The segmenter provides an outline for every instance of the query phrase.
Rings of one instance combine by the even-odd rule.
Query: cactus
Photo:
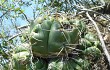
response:
[[[46,19],[41,22],[43,23],[37,23],[37,21],[33,23],[35,24],[31,30],[30,37],[30,41],[32,46],[32,50],[34,54],[34,55],[39,56],[45,58],[58,55],[65,55],[65,53],[69,53],[73,50],[69,48],[73,48],[75,47],[74,44],[76,44],[78,42],[79,38],[79,36],[81,32],[80,31],[84,28],[82,27],[83,23],[82,22],[78,20],[74,20],[74,23],[72,20],[71,24],[68,20],[62,21],[64,22],[59,22],[59,21],[55,19],[54,20],[48,19]],[[74,46],[68,46],[66,45],[70,45],[71,44]]]
[[[60,18],[58,19],[48,16],[45,17],[40,17],[33,22],[32,23],[30,26],[29,34],[29,40],[31,45],[30,45],[32,49],[32,52],[35,58],[31,60],[34,62],[30,62],[29,60],[30,54],[29,47],[23,47],[24,45],[21,46],[14,49],[15,51],[12,55],[12,57],[14,60],[13,64],[14,68],[14,69],[19,70],[89,70],[90,68],[90,62],[86,59],[90,57],[96,59],[100,58],[101,54],[101,51],[97,48],[100,44],[96,36],[89,32],[84,35],[85,30],[86,32],[85,23],[81,20],[77,19],[67,20],[65,17],[64,19]],[[76,49],[75,53],[76,51],[78,54],[79,56],[74,56],[73,53],[74,55],[73,49]],[[76,44],[79,44],[78,46],[74,45]],[[80,57],[79,57],[80,55],[82,56]],[[80,44],[79,43],[77,42],[80,42]],[[66,57],[68,58],[63,58]],[[82,36],[83,34],[83,38]],[[77,50],[78,48],[78,52]]]
[[[12,54],[13,62],[12,60],[13,69],[16,70],[26,70],[26,67],[29,62],[30,53],[29,52],[29,48],[28,47],[24,47],[28,44],[23,44],[18,47],[16,47],[12,50],[14,51]]]
[[[63,59],[59,58],[57,59],[53,59],[49,62],[48,69],[49,70],[87,70],[88,69],[90,65],[89,62],[80,58],[76,59],[70,59],[72,58],[67,59]]]

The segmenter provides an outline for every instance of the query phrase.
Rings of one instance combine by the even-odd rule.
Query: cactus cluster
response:
[[[29,60],[30,54],[30,53],[29,49],[25,48],[23,45],[17,49],[14,50],[18,50],[16,52],[12,54],[13,60],[14,58],[14,63],[13,65],[15,69],[15,70],[19,69],[20,70],[90,70],[90,61],[86,59],[88,58],[86,57],[91,57],[95,59],[96,59],[100,58],[101,54],[101,51],[97,48],[100,44],[99,42],[93,34],[86,32],[86,28],[85,24],[82,20],[78,19],[65,19],[60,17],[60,18],[53,17],[47,16],[49,17],[40,17],[32,23],[31,22],[29,33],[29,40],[31,45],[30,46],[32,50],[33,55],[34,57],[32,61],[34,62],[32,63],[31,64]],[[73,54],[77,53],[78,53],[77,56]],[[75,49],[75,53],[74,52]],[[17,64],[18,63],[20,64]]]

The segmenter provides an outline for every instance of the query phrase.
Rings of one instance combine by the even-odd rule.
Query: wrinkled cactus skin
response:
[[[60,59],[54,59],[50,60],[48,67],[48,70],[88,70],[89,65],[90,66],[89,62],[80,58],[74,59],[69,59],[71,58],[67,59],[64,59],[66,60]]]
[[[30,37],[31,35],[30,40],[32,46],[32,50],[33,52],[36,56],[47,57],[54,56],[55,54],[55,56],[60,52],[59,56],[60,55],[64,55],[63,54],[71,52],[71,49],[69,48],[70,46],[66,46],[70,44],[76,44],[78,42],[79,38],[79,31],[77,26],[78,24],[76,26],[76,23],[69,24],[69,22],[66,22],[66,25],[69,27],[71,26],[71,28],[66,28],[62,28],[63,24],[56,20],[43,20],[42,23],[36,23],[38,22],[33,23],[35,24],[32,30],[31,29]],[[75,48],[74,47],[74,45],[70,47]],[[66,53],[65,51],[66,49]]]

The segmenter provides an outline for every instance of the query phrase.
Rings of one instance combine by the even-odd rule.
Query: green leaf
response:
[[[42,2],[46,1],[44,0],[39,0],[39,3]]]
[[[5,41],[4,40],[2,44],[4,45],[2,46],[7,46],[9,44]]]
[[[22,14],[24,11],[25,10],[20,10],[19,14]]]
[[[13,10],[15,6],[12,4],[11,5],[11,6]]]
[[[18,8],[15,8],[15,12],[16,12],[20,10],[19,6]]]
[[[13,42],[12,38],[11,40],[9,40],[10,43],[14,43]]]
[[[1,3],[4,3],[5,1],[6,0],[1,0]]]

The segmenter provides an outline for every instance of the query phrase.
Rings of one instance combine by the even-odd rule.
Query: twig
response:
[[[0,18],[1,18],[10,11],[8,10],[4,13],[2,13],[4,14],[0,16]]]
[[[9,12],[14,10],[10,9],[9,9],[4,13],[0,16],[0,18],[1,18]]]
[[[30,22],[26,14],[24,13],[22,13],[27,21],[28,21],[29,24]],[[20,9],[20,11],[21,11],[21,10]]]
[[[24,26],[17,27],[17,29],[21,29],[28,28],[29,24],[28,25],[24,25]]]
[[[106,56],[109,63],[109,67],[110,65],[110,56],[106,48],[105,44],[101,35],[101,33],[96,23],[89,14],[90,13],[86,12],[87,17],[89,18],[94,25],[98,34],[100,41],[102,46],[101,46]]]
[[[109,18],[103,14],[92,10],[90,9],[80,9],[83,11],[87,11],[95,13],[102,16],[103,17],[109,21],[110,21],[110,18]]]
[[[23,33],[19,33],[9,38],[8,41],[11,40],[16,37],[22,34]]]
[[[110,18],[107,17],[103,14],[93,10],[96,9],[101,8],[105,6],[105,4],[103,4],[103,5],[95,7],[93,7],[89,9],[84,8],[84,6],[72,5],[75,7],[79,10],[81,11],[81,12],[74,16],[77,16],[79,14],[85,13],[87,11],[95,13],[102,16],[103,17],[109,21],[110,21]]]

